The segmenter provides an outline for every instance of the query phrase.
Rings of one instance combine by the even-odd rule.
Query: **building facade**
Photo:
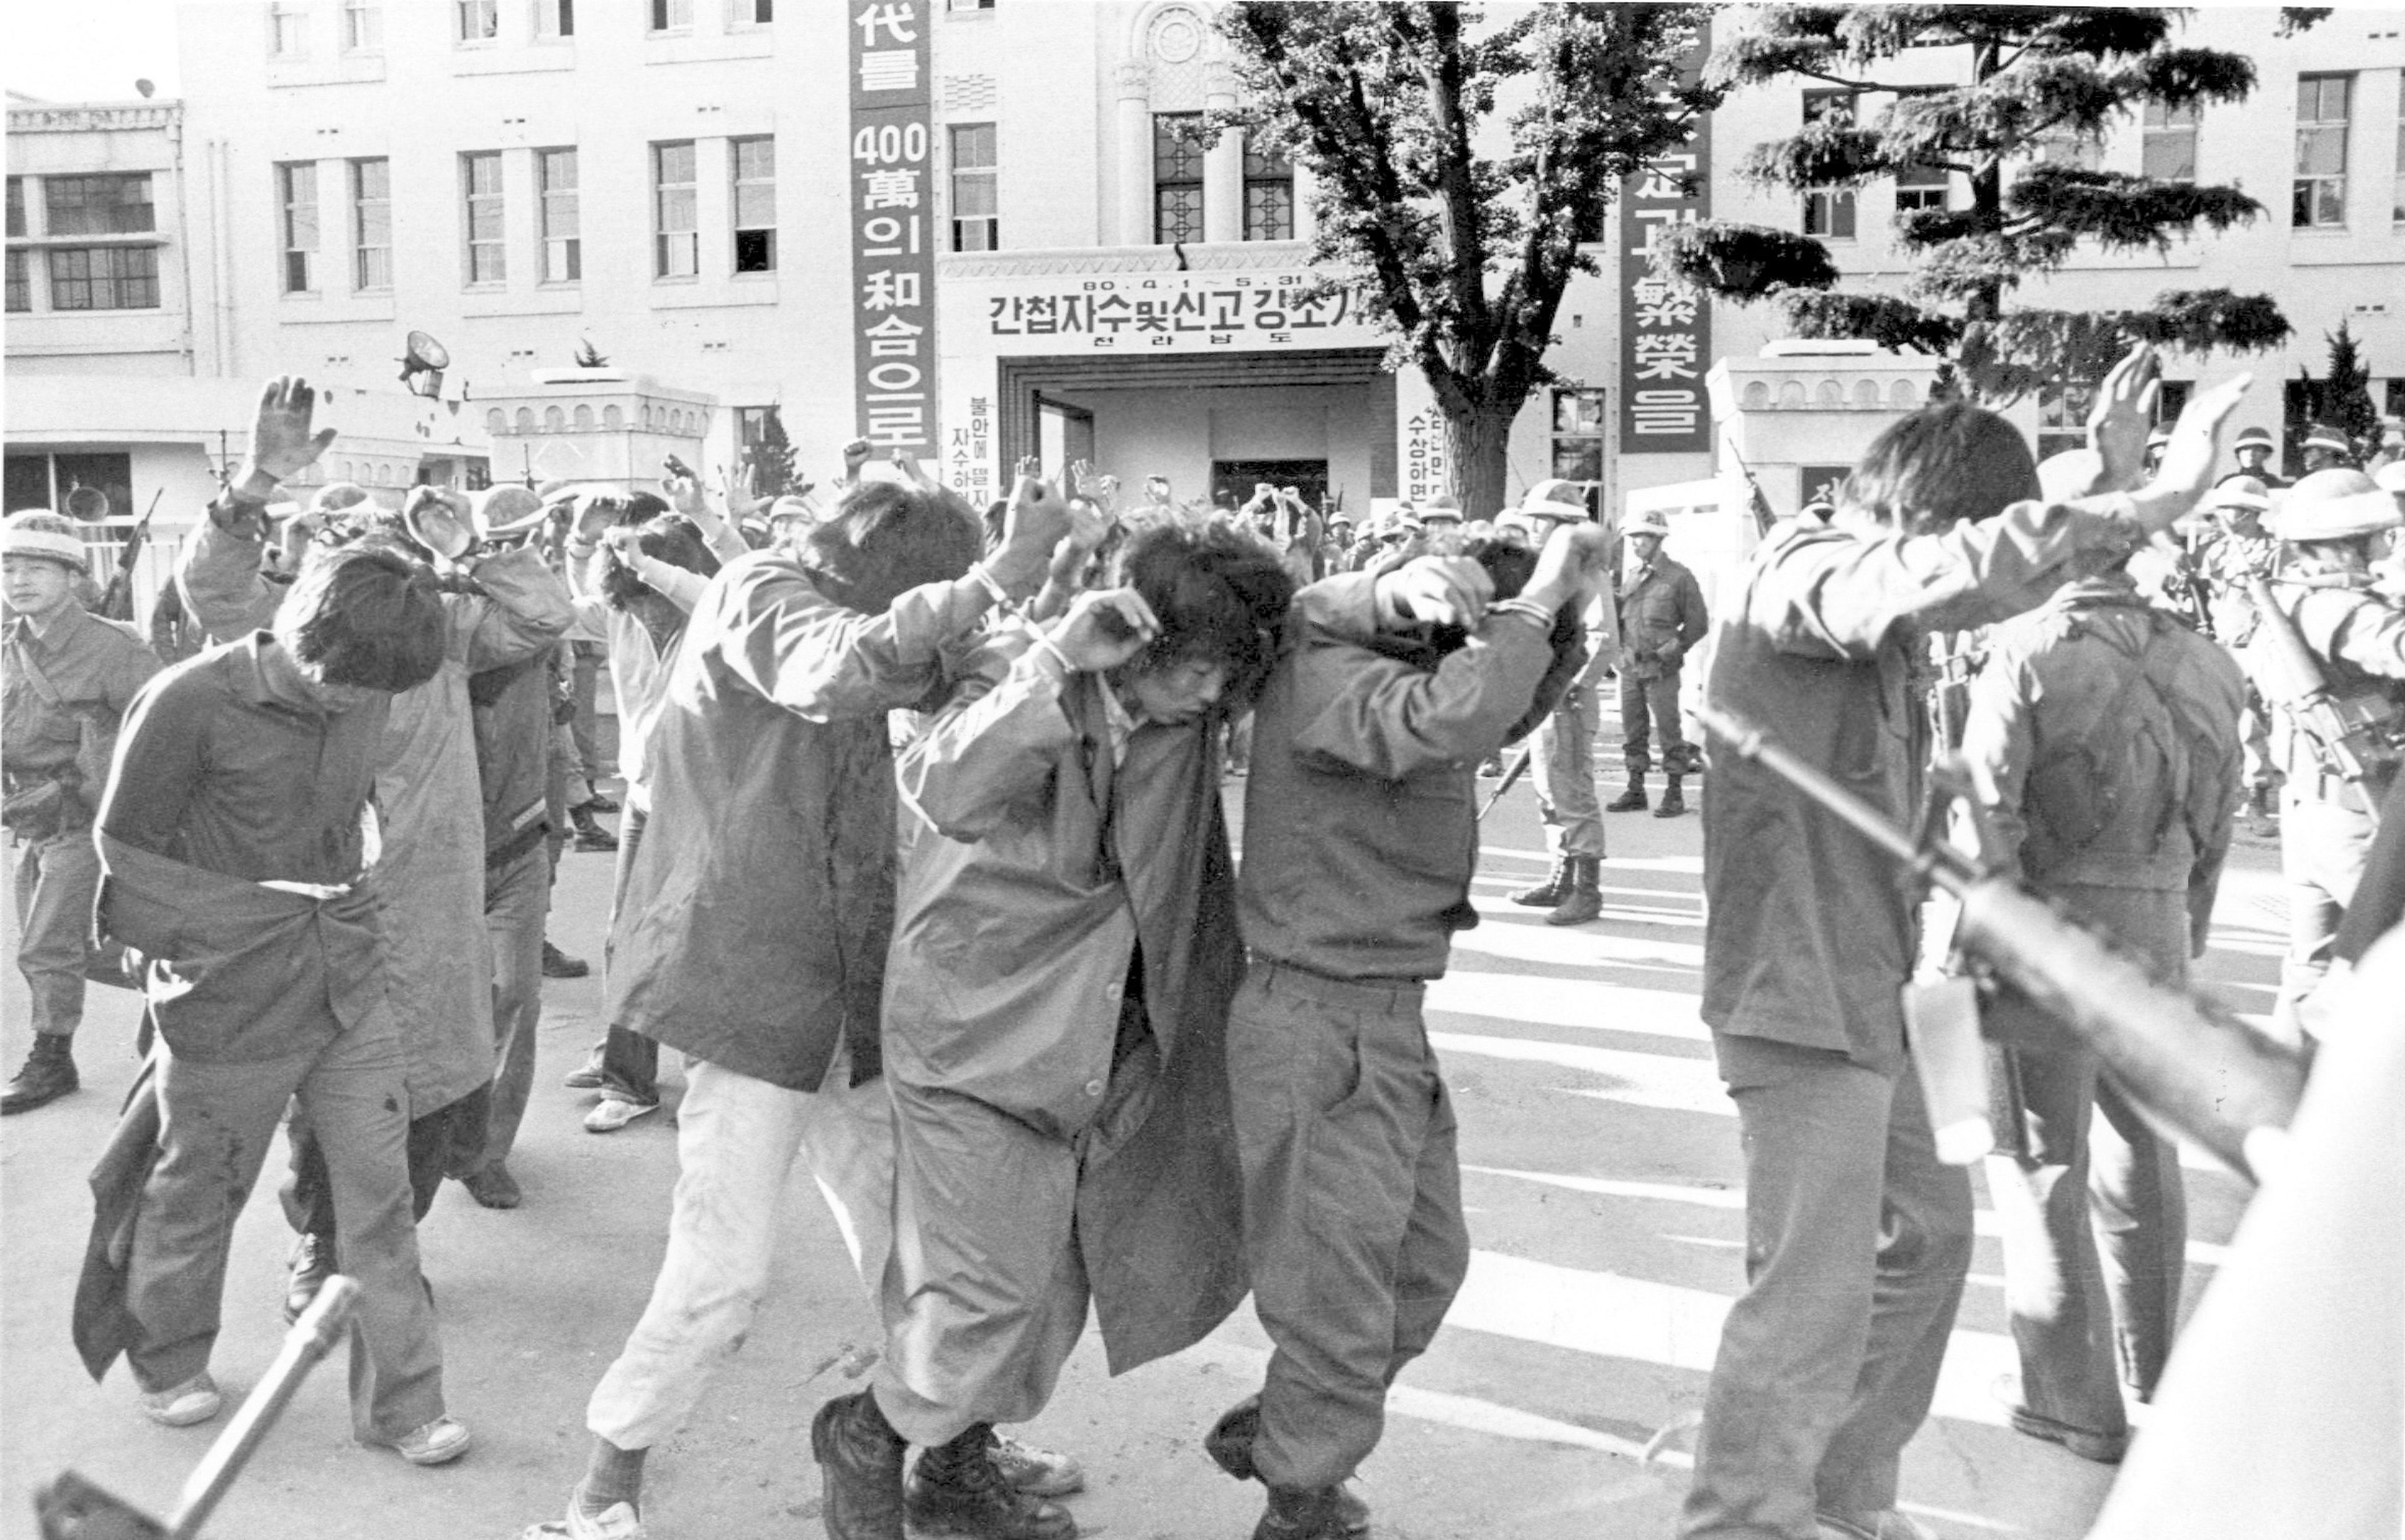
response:
[[[290,371],[366,399],[388,389],[408,331],[429,332],[447,350],[436,444],[507,478],[613,473],[654,437],[698,444],[699,469],[737,463],[773,416],[823,484],[855,435],[913,445],[972,497],[998,495],[1020,459],[1092,460],[1131,485],[1161,473],[1181,499],[1267,481],[1341,492],[1356,511],[1444,486],[1444,433],[1414,372],[1384,368],[1385,337],[1346,301],[1311,295],[1309,179],[1230,135],[1206,150],[1180,134],[1199,113],[1235,103],[1235,84],[1203,0],[283,0],[183,11],[183,101],[145,152],[190,185],[154,194],[160,262],[160,315],[70,315],[44,298],[10,322],[11,371],[35,367],[20,334],[228,380]],[[2137,117],[2091,154],[2112,169],[2174,168],[2247,188],[2270,211],[2253,227],[2135,257],[2086,253],[2020,292],[2032,304],[2131,305],[2168,287],[2273,293],[2298,329],[2285,353],[2246,361],[2265,381],[2323,371],[2324,333],[2348,322],[2392,412],[2405,399],[2405,203],[2398,11],[2342,10],[2300,37],[2277,39],[2271,9],[2208,9],[2190,18],[2187,41],[2250,54],[2261,76],[2254,100],[2185,122]],[[1938,183],[1798,198],[1752,187],[1735,169],[1753,143],[1793,132],[1815,103],[1802,84],[1742,91],[1715,115],[1686,198],[1667,179],[1635,190],[1562,305],[1554,364],[1565,380],[1530,402],[1511,441],[1512,488],[1555,474],[1597,483],[1598,503],[1722,470],[1727,445],[1697,413],[1713,358],[1755,356],[1777,333],[1771,315],[1655,294],[1639,278],[1646,231],[1695,212],[1823,233],[1852,284],[1897,283],[1904,268],[1887,237],[1896,209],[1966,195]],[[580,354],[661,410],[599,446],[576,415],[599,398]],[[2076,431],[2078,400],[2059,395],[2013,409],[2044,441]],[[1792,465],[1764,478],[1773,506],[1791,508],[1821,468]],[[10,288],[50,233],[19,235],[12,198]],[[2243,421],[2281,426],[2281,392],[2260,389]],[[1937,80],[1962,64],[1936,52],[1905,63]],[[2227,362],[2173,358],[2175,383]]]

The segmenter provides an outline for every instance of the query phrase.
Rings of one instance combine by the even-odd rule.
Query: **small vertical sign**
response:
[[[929,459],[935,455],[935,312],[932,172],[931,0],[852,0],[848,54],[851,110],[850,208],[851,224],[857,429],[880,456],[900,452]]]
[[[1623,182],[1618,226],[1622,284],[1620,453],[1626,454],[1708,453],[1710,448],[1710,417],[1704,377],[1712,361],[1709,301],[1699,292],[1666,281],[1652,271],[1652,253],[1663,231],[1675,225],[1699,222],[1709,216],[1710,122],[1709,114],[1698,115],[1684,147],[1655,159],[1645,173]],[[1705,22],[1693,51],[1681,66],[1681,79],[1693,82],[1709,53],[1709,22]]]

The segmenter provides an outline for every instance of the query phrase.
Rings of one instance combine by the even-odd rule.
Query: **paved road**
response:
[[[1524,786],[1492,818],[1476,899],[1484,922],[1456,940],[1453,972],[1432,993],[1431,1027],[1458,1099],[1474,1266],[1444,1334],[1398,1388],[1385,1444],[1361,1474],[1382,1535],[1402,1540],[1508,1533],[1519,1540],[1663,1540],[1671,1533],[1693,1433],[1674,1431],[1651,1466],[1638,1454],[1698,1407],[1722,1314],[1741,1285],[1741,1199],[1735,1122],[1695,1015],[1700,959],[1698,820],[1611,817],[1604,920],[1555,931],[1502,896],[1543,869],[1532,799]],[[448,1188],[423,1230],[428,1269],[440,1293],[452,1407],[475,1428],[477,1449],[458,1466],[427,1473],[349,1443],[339,1368],[308,1384],[211,1532],[218,1536],[500,1540],[556,1509],[582,1463],[584,1399],[636,1317],[656,1267],[674,1169],[672,1111],[601,1139],[578,1128],[583,1096],[556,1085],[593,1034],[598,982],[555,984],[547,993],[539,1087],[514,1166],[528,1194],[521,1211],[488,1213]],[[85,1092],[0,1126],[0,1195],[6,1201],[0,1398],[0,1539],[31,1534],[30,1487],[63,1465],[163,1511],[214,1430],[159,1430],[138,1417],[123,1369],[96,1388],[75,1362],[64,1324],[90,1207],[81,1183],[132,1074],[132,997],[98,990],[81,1045]],[[651,1461],[648,1517],[660,1540],[817,1534],[818,1481],[805,1441],[809,1414],[855,1377],[875,1334],[824,1210],[807,1180],[793,1188],[776,1295],[690,1426]],[[1267,1342],[1247,1310],[1195,1351],[1113,1381],[1090,1340],[1032,1437],[1085,1458],[1094,1489],[1073,1505],[1087,1533],[1127,1537],[1246,1535],[1259,1493],[1221,1477],[1197,1449],[1197,1433],[1256,1382]],[[1983,1194],[1978,1253],[1933,1421],[1909,1451],[1905,1488],[1913,1507],[1947,1537],[2077,1537],[2101,1499],[2107,1472],[2006,1430],[1986,1387],[2009,1365],[1993,1228]],[[231,1391],[246,1390],[274,1351],[285,1228],[265,1183],[238,1225],[216,1373]],[[2205,973],[2244,1011],[2267,1010],[2282,926],[2272,851],[2250,843],[2235,858]],[[572,951],[598,954],[609,858],[581,854],[564,862],[552,933]],[[2191,1284],[2206,1285],[2243,1200],[2230,1178],[2191,1169]],[[0,1046],[12,1069],[25,1049],[22,983],[7,970]]]

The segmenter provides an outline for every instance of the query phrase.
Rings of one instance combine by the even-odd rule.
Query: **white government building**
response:
[[[345,434],[322,472],[397,492],[412,482],[654,473],[664,452],[710,469],[734,461],[774,414],[818,482],[864,427],[891,443],[918,432],[951,483],[992,497],[1019,455],[1092,458],[1132,486],[1158,472],[1184,497],[1267,479],[1341,490],[1352,511],[1437,490],[1443,449],[1422,382],[1383,371],[1380,337],[1337,303],[1291,301],[1308,281],[1309,187],[1231,137],[1204,153],[1174,134],[1183,118],[1235,100],[1208,5],[1178,0],[282,0],[187,7],[180,14],[181,101],[8,105],[7,507],[53,502],[76,485],[102,487],[119,519],[162,493],[162,525],[193,517],[263,375],[297,371],[331,391],[322,416]],[[2191,17],[2187,41],[2248,53],[2261,74],[2253,101],[2190,119],[2135,118],[2099,151],[2102,164],[2239,183],[2268,210],[2252,227],[2134,257],[2086,252],[2020,294],[2031,303],[2132,305],[2169,287],[2271,292],[2297,329],[2286,351],[2246,361],[2266,383],[2323,371],[2326,332],[2350,322],[2387,412],[2405,411],[2405,11],[2344,9],[2300,37],[2275,38],[2271,9],[2214,9]],[[1746,455],[1782,511],[1835,461],[1927,379],[1926,361],[1760,356],[1777,323],[1765,313],[1708,304],[1697,322],[1631,300],[1620,213],[1598,274],[1573,285],[1551,361],[1569,382],[1531,400],[1512,439],[1512,488],[1555,473],[1597,483],[1600,502],[1724,471],[1732,437],[1692,416],[1712,360],[1724,359],[1722,406],[1794,414]],[[1742,91],[1714,117],[1705,155],[1711,214],[1824,233],[1850,279],[1881,283],[1903,271],[1887,236],[1896,207],[1968,195],[1940,183],[1797,198],[1744,184],[1733,169],[1751,144],[1793,131],[1821,98],[1805,81]],[[439,339],[448,367],[396,379],[411,331]],[[2241,421],[2282,427],[2282,391],[2259,388]],[[2016,408],[2034,434],[2067,426],[2055,399]],[[2229,361],[2175,359],[2174,379]],[[1961,66],[1933,52],[1926,79]],[[588,342],[607,367],[574,367]]]

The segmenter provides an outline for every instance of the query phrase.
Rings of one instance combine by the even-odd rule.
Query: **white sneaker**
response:
[[[189,1426],[209,1421],[220,1411],[223,1398],[207,1372],[204,1371],[181,1384],[159,1392],[144,1393],[140,1398],[141,1411],[153,1421],[170,1427]]]
[[[446,1415],[429,1421],[395,1442],[394,1447],[410,1463],[426,1466],[446,1463],[465,1454],[471,1445],[471,1435],[466,1426]]]
[[[605,1096],[584,1118],[583,1126],[588,1132],[604,1133],[616,1131],[641,1117],[658,1110],[658,1101],[638,1102]]]
[[[566,1518],[535,1524],[521,1533],[520,1540],[645,1540],[646,1532],[633,1505],[624,1502],[616,1503],[596,1517],[584,1514],[571,1495]]]

